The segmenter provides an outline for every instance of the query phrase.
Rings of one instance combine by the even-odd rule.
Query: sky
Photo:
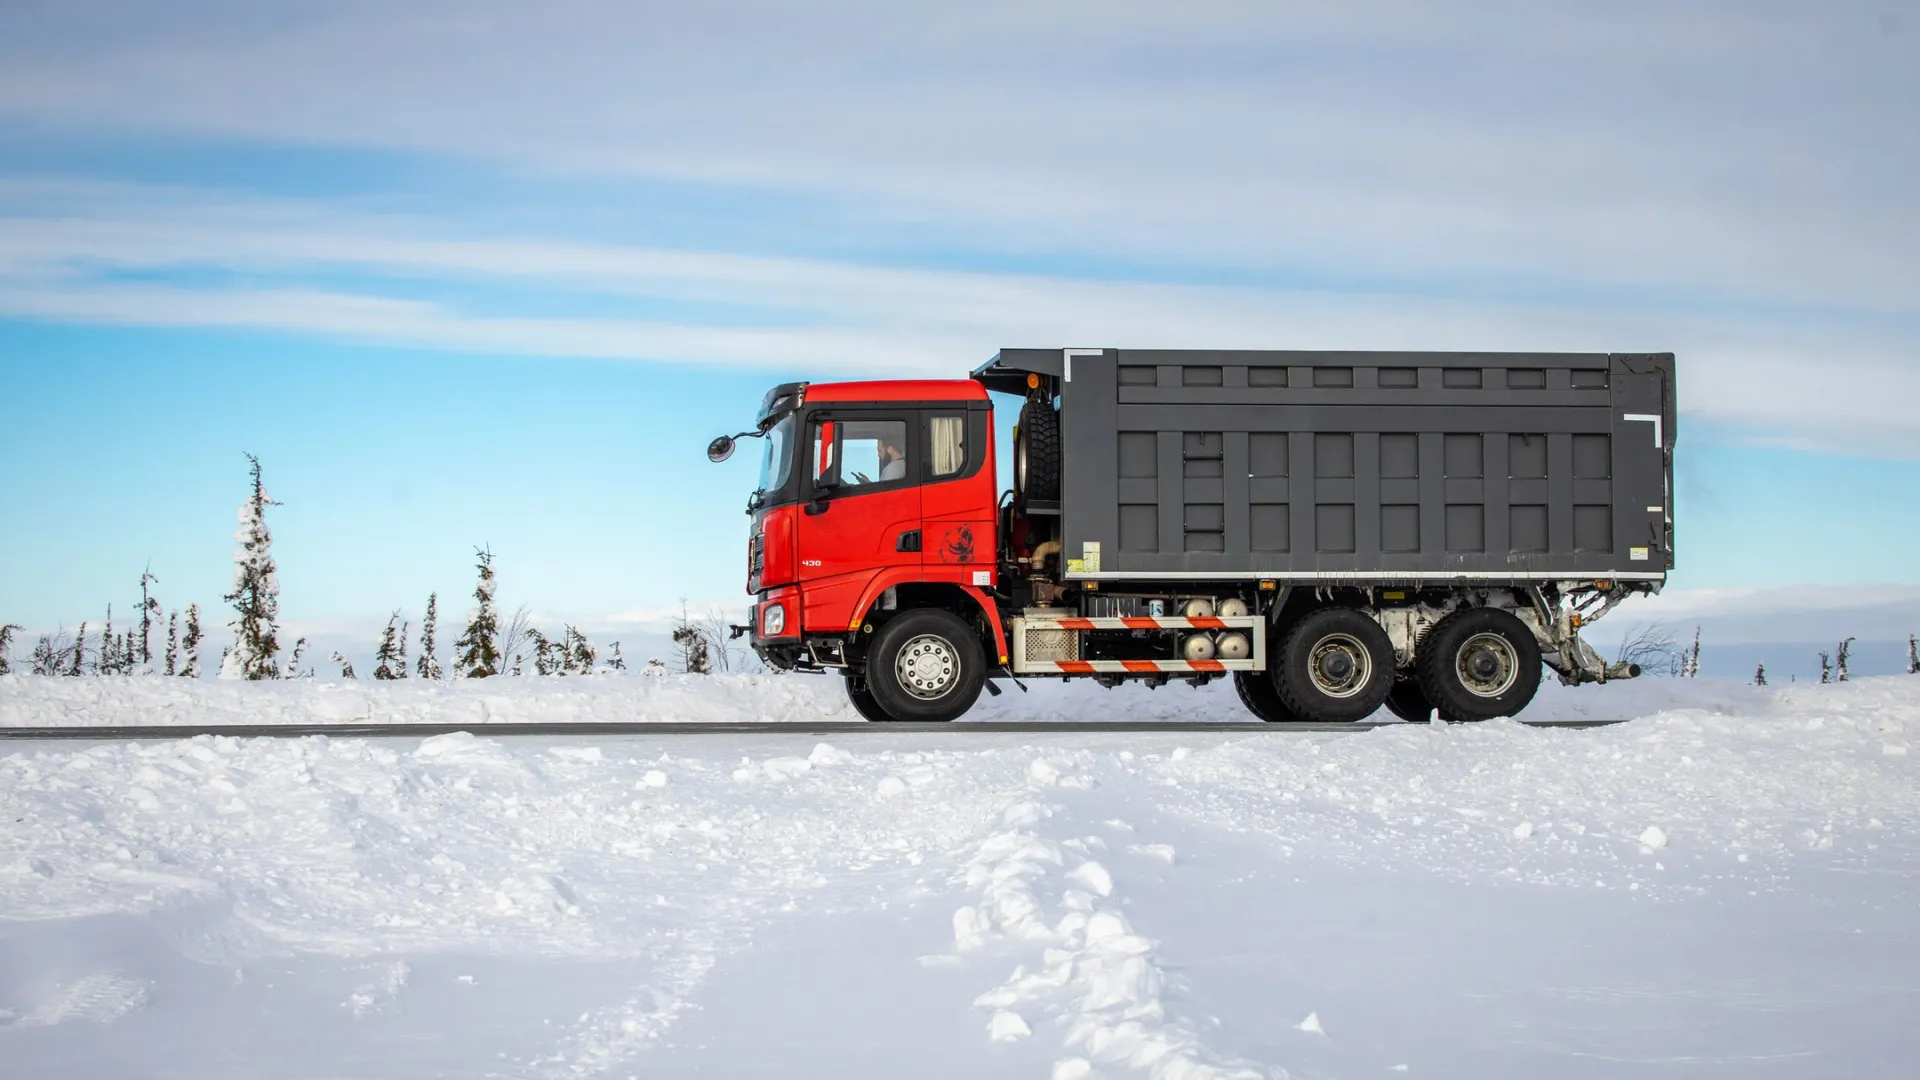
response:
[[[0,622],[67,626],[130,606],[145,566],[169,605],[219,606],[250,452],[264,462],[289,624],[360,629],[471,588],[474,547],[495,552],[505,602],[587,626],[653,625],[680,603],[741,605],[750,458],[708,466],[705,441],[746,426],[764,389],[787,378],[960,376],[1004,346],[1664,350],[1679,355],[1678,567],[1663,612],[1725,614],[1749,636],[1782,604],[1913,597],[1920,498],[1920,15],[1899,3],[967,3],[304,2],[11,0],[0,7],[0,455]]]

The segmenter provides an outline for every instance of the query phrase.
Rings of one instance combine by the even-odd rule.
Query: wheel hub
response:
[[[909,640],[901,649],[896,661],[896,674],[900,686],[914,697],[926,700],[937,699],[949,691],[956,681],[959,671],[958,653],[950,643],[938,635],[922,635]]]
[[[1370,654],[1362,642],[1346,634],[1331,634],[1315,643],[1308,666],[1310,676],[1316,690],[1329,697],[1346,698],[1361,693],[1371,680],[1372,666]]]
[[[1462,687],[1476,696],[1490,698],[1500,696],[1513,687],[1519,676],[1519,658],[1511,642],[1501,635],[1490,633],[1476,634],[1461,645],[1456,655],[1456,667]]]

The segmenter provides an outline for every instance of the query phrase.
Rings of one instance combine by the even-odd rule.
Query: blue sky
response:
[[[705,440],[743,425],[766,385],[784,378],[961,374],[1003,345],[1672,350],[1681,358],[1680,593],[1715,598],[1815,585],[1882,597],[1917,585],[1909,539],[1920,532],[1920,341],[1920,21],[1895,4],[1248,4],[698,5],[526,3],[133,4],[17,0],[0,10],[0,387],[0,621],[68,625],[126,603],[149,559],[169,602],[219,602],[248,450],[266,463],[289,622],[356,627],[470,586],[473,545],[497,551],[507,600],[590,625],[648,622],[678,602],[737,603],[749,461],[707,466]]]

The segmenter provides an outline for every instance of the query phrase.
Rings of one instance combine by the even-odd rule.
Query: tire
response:
[[[1237,671],[1232,674],[1235,688],[1243,705],[1260,720],[1271,723],[1300,723],[1302,718],[1287,708],[1275,688],[1268,672],[1258,671]]]
[[[1023,406],[1019,419],[1019,435],[1015,448],[1015,473],[1016,489],[1023,500],[1055,501],[1059,499],[1060,453],[1060,438],[1058,414],[1048,403],[1030,400]]]
[[[978,698],[987,676],[984,650],[973,628],[958,616],[940,609],[917,609],[895,616],[880,627],[868,659],[866,683],[879,708],[893,720],[912,722],[947,722],[962,716]]]
[[[882,709],[864,678],[848,675],[843,679],[850,703],[863,718],[871,722],[891,722],[893,718]]]
[[[1416,678],[1401,678],[1396,680],[1385,701],[1385,708],[1395,716],[1408,723],[1430,723],[1433,706],[1421,688]]]
[[[1541,675],[1540,650],[1532,632],[1512,614],[1495,608],[1478,608],[1455,613],[1441,622],[1425,639],[1415,665],[1421,691],[1448,722],[1470,722],[1519,715],[1537,691]]]
[[[1275,682],[1280,698],[1289,710],[1308,720],[1320,722],[1353,722],[1365,719],[1383,705],[1393,686],[1396,657],[1390,639],[1378,623],[1360,612],[1344,608],[1330,608],[1311,613],[1287,633],[1280,648]]]

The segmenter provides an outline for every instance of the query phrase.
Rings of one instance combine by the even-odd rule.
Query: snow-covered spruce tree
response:
[[[676,621],[671,634],[673,642],[680,648],[679,664],[681,672],[691,674],[710,674],[712,664],[706,635],[689,614],[686,599],[682,597],[682,610]]]
[[[306,637],[299,637],[295,642],[284,676],[288,679],[294,679],[311,676],[313,671],[301,672],[300,664],[307,642]]]
[[[437,593],[430,595],[425,614],[421,638],[421,651],[417,661],[417,672],[420,678],[437,680],[443,678],[443,671],[437,656],[436,636],[437,630]]]
[[[13,636],[15,632],[24,632],[24,627],[16,624],[5,624],[0,626],[0,676],[11,674],[10,661]]]
[[[1757,667],[1754,683],[1757,686],[1763,686],[1767,685],[1764,663],[1760,663]]]
[[[182,661],[177,673],[180,677],[199,678],[199,649],[203,636],[198,613],[197,604],[190,604],[186,611],[186,624],[181,645]]]
[[[99,675],[114,674],[117,668],[116,643],[113,632],[111,606],[109,602],[105,620],[101,634],[101,644],[95,657],[94,674]]]
[[[1907,667],[1907,674],[1920,674],[1920,637],[1910,634]]]
[[[179,648],[178,625],[178,612],[169,612],[168,621],[168,629],[165,659],[164,674],[168,676],[176,675]]]
[[[83,622],[80,626],[76,636],[68,668],[65,673],[68,677],[78,677],[83,673],[86,653],[87,624]]]
[[[621,651],[621,642],[615,641],[611,643],[611,654],[605,663],[606,669],[612,672],[625,672],[626,666]]]
[[[1850,647],[1855,638],[1849,637],[1838,644],[1835,657],[1836,682],[1845,682],[1849,680]]]
[[[1827,684],[1831,682],[1832,671],[1830,654],[1822,651],[1819,655],[1820,661],[1820,684]]]
[[[649,658],[642,671],[643,676],[650,677],[664,677],[667,673],[667,666],[663,661],[657,658]]]
[[[397,644],[399,612],[395,611],[390,617],[376,653],[376,667],[373,674],[374,679],[382,681],[390,681],[401,677],[396,672],[396,667],[403,667],[404,661],[399,658]]]
[[[277,639],[278,584],[276,570],[271,553],[271,535],[265,520],[265,508],[276,505],[265,493],[259,459],[248,453],[251,475],[251,491],[238,513],[239,528],[236,533],[235,569],[233,590],[223,598],[234,606],[234,644],[223,660],[220,677],[253,680],[270,679],[278,676],[277,656],[280,648]]]
[[[1693,641],[1687,653],[1683,674],[1687,677],[1693,678],[1698,676],[1701,635],[1700,629],[1697,625]]]
[[[500,626],[495,605],[495,580],[490,550],[483,547],[476,550],[479,578],[474,594],[476,605],[470,612],[464,633],[455,645],[457,656],[455,663],[456,674],[461,677],[476,678],[489,677],[499,673],[500,661],[497,638]]]
[[[536,676],[546,676],[555,674],[555,664],[553,658],[555,645],[536,628],[529,627],[526,631],[527,639],[533,644],[535,672]]]
[[[141,579],[141,613],[139,627],[138,662],[142,674],[151,674],[153,658],[152,634],[161,609],[157,599],[151,595],[150,585],[157,583],[157,577],[151,574],[150,566],[143,571]]]
[[[357,679],[357,675],[350,661],[340,652],[336,651],[332,653],[332,660],[341,666],[341,678],[350,680]]]

